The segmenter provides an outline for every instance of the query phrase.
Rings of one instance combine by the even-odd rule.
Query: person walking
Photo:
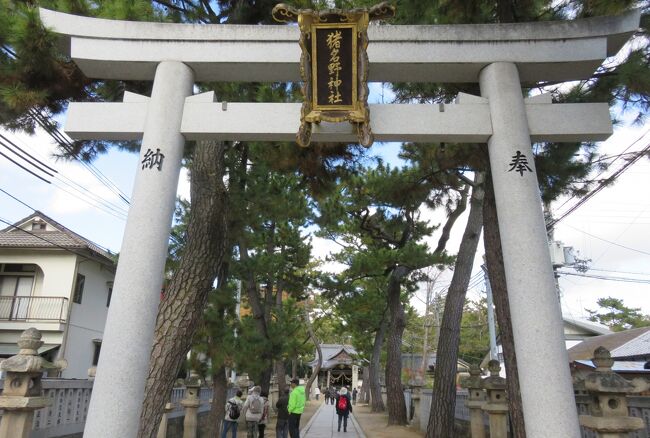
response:
[[[284,392],[279,398],[275,405],[277,410],[276,434],[276,438],[288,438],[289,427],[288,422],[289,416],[288,409],[289,395],[290,391],[287,387]]]
[[[269,415],[269,409],[268,392],[261,392],[260,396],[263,400],[263,407],[262,416],[258,424],[258,438],[264,438],[264,434]]]
[[[358,392],[357,388],[355,387],[352,391],[352,401],[353,405],[356,405],[357,398]]]
[[[262,417],[263,412],[264,402],[260,395],[261,391],[260,386],[254,386],[243,405],[242,409],[242,413],[246,421],[247,431],[247,438],[258,438],[259,429],[258,428],[259,422]]]
[[[231,430],[231,438],[236,438],[237,436],[238,421],[242,408],[243,402],[241,399],[242,391],[238,390],[234,396],[226,402],[225,409],[225,414],[221,438],[227,438],[228,431]]]
[[[329,389],[327,386],[325,389],[324,387],[323,393],[326,405],[327,404],[329,404],[330,398],[329,393]]]
[[[305,391],[304,387],[300,386],[297,378],[291,379],[291,387],[292,389],[290,395],[287,409],[289,414],[289,418],[288,422],[289,426],[289,433],[291,438],[300,438],[300,418],[304,410],[305,404]]]
[[[352,406],[349,394],[346,387],[342,387],[336,397],[336,402],[335,404],[338,417],[338,431],[341,432],[341,425],[343,422],[343,431],[347,433],[347,422],[350,412],[352,412]]]

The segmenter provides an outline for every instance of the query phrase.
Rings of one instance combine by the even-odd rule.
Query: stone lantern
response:
[[[198,429],[198,409],[201,403],[199,398],[199,394],[201,383],[196,377],[190,377],[186,383],[186,387],[185,398],[179,402],[185,408],[184,427],[183,438],[196,438]]]
[[[464,404],[470,409],[470,416],[471,438],[485,438],[485,427],[483,419],[483,414],[482,410],[486,402],[486,394],[482,387],[483,381],[480,368],[476,365],[471,365],[469,371],[470,377],[465,379],[462,383],[462,386],[468,390],[469,396],[468,401]]]
[[[595,371],[587,375],[584,382],[585,388],[592,398],[589,406],[591,415],[581,415],[579,419],[581,425],[597,432],[599,437],[616,438],[628,437],[629,432],[645,428],[643,419],[629,416],[626,395],[635,391],[634,385],[611,370],[614,361],[609,351],[601,346],[594,351],[593,363],[596,367]]]
[[[506,380],[499,375],[501,367],[499,361],[495,360],[491,360],[488,364],[488,368],[490,372],[490,376],[483,380],[482,387],[487,391],[487,400],[482,409],[487,412],[489,416],[490,438],[507,438],[507,423],[508,407],[506,395]]]
[[[23,332],[17,344],[21,348],[18,354],[2,362],[0,369],[6,373],[3,392],[0,398],[0,408],[5,410],[0,425],[0,438],[29,438],[32,427],[34,411],[51,405],[52,401],[47,397],[43,397],[42,384],[42,376],[44,372],[51,370],[63,370],[67,364],[63,360],[54,364],[39,356],[37,350],[43,345],[41,332],[34,328],[29,328]]]

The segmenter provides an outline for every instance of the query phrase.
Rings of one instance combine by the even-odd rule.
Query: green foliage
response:
[[[610,297],[597,299],[597,303],[600,309],[594,310],[584,309],[591,315],[587,318],[591,321],[600,323],[609,327],[614,331],[621,331],[636,328],[650,326],[650,315],[641,314],[641,308],[633,308],[625,306],[621,299]]]
[[[477,301],[466,300],[461,323],[461,333],[459,351],[459,358],[470,363],[478,364],[489,350],[489,336],[487,320],[487,307],[485,297]]]

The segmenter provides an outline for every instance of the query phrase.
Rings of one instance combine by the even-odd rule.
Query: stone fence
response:
[[[630,396],[628,399],[629,416],[643,419],[645,423],[645,428],[634,432],[629,432],[629,438],[650,438],[650,396]],[[432,396],[432,389],[423,389],[421,395],[419,409],[419,418],[416,418],[416,424],[422,432],[426,431],[431,404]],[[464,424],[469,431],[470,411],[466,404],[468,400],[468,390],[459,390],[456,397],[455,418],[458,422]],[[590,396],[586,395],[576,395],[576,402],[579,415],[587,415],[589,411]],[[596,433],[581,426],[581,434],[582,438],[598,438]],[[488,426],[488,416],[484,413],[483,420],[486,429]]]
[[[611,371],[612,361],[608,351],[601,348],[595,351],[594,363],[598,366],[584,381],[577,382],[575,398],[580,421],[582,438],[597,438],[601,436],[635,438],[650,438],[650,396],[641,396],[639,392],[647,393],[650,387],[650,382],[646,379],[626,380]],[[491,437],[504,438],[509,435],[507,404],[505,397],[505,380],[498,377],[498,362],[492,361],[491,376],[485,379],[480,378],[480,372],[477,368],[469,370],[471,375],[464,385],[466,389],[457,391],[455,414],[458,435],[475,438]],[[412,421],[422,431],[426,431],[432,399],[432,390],[414,388],[404,395],[410,413],[413,408]],[[606,435],[599,435],[598,430]]]
[[[49,438],[74,436],[83,432],[93,385],[93,380],[63,379],[42,379],[44,397],[52,401],[50,405],[34,412],[33,427],[29,438]],[[170,421],[184,416],[184,409],[179,402],[185,397],[186,387],[177,387],[172,390],[171,398],[172,410],[167,414]],[[201,388],[199,394],[201,404],[197,412],[201,414],[209,411],[212,394],[212,388]],[[4,379],[0,384],[0,390],[4,388]]]

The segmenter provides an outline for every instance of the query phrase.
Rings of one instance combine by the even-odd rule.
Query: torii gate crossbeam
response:
[[[615,55],[639,25],[640,11],[633,11],[617,17],[603,17],[577,21],[487,25],[419,26],[370,26],[369,34],[370,81],[479,82],[482,97],[461,95],[456,105],[377,105],[370,108],[372,128],[378,140],[487,142],[496,198],[527,437],[531,438],[580,437],[579,427],[552,270],[530,141],[572,141],[605,139],[612,131],[606,104],[553,105],[547,96],[524,99],[520,85],[540,81],[561,81],[588,78],[606,57]],[[79,139],[142,139],[141,158],[136,179],[84,436],[88,438],[134,438],[137,433],[177,183],[184,140],[214,138],[229,140],[291,140],[299,123],[299,105],[290,104],[217,103],[212,93],[190,97],[193,81],[297,81],[299,77],[298,28],[290,26],[238,26],[127,22],[87,18],[41,10],[42,21],[62,36],[69,55],[89,78],[154,80],[152,98],[127,93],[122,103],[71,104],[65,131]],[[354,141],[350,126],[324,124],[314,127],[314,141]]]

